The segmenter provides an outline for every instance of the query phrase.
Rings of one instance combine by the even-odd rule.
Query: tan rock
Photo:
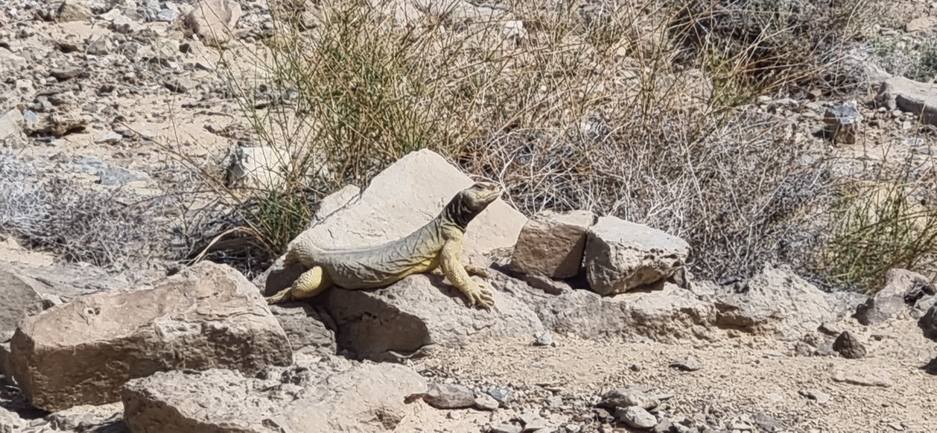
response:
[[[37,288],[40,283],[14,269],[10,266],[0,262],[0,342],[8,341],[21,321],[27,317],[42,312],[43,301]],[[0,373],[3,373],[2,364],[0,364]]]
[[[405,415],[405,400],[408,396],[425,392],[426,384],[421,376],[408,368],[393,364],[358,364],[344,371],[324,372],[321,364],[304,367],[297,366],[273,370],[263,375],[266,379],[248,379],[233,371],[216,369],[195,373],[175,371],[157,373],[150,377],[132,380],[125,386],[122,399],[125,409],[124,419],[133,433],[269,432],[282,431],[299,433],[312,432],[355,432],[366,433],[392,431]]]
[[[913,19],[906,24],[906,31],[909,33],[919,32],[922,31],[937,27],[937,17],[926,16]]]
[[[161,371],[183,368],[198,370],[221,367],[235,369],[252,375],[268,364],[285,365],[293,361],[287,337],[254,287],[239,273],[230,267],[204,262],[159,282],[154,288],[145,290],[104,292],[82,297],[25,319],[10,342],[14,377],[33,405],[44,410],[55,411],[82,404],[103,404],[120,400],[120,387],[128,380]]]
[[[903,111],[912,113],[919,117],[922,123],[937,126],[937,85],[928,83],[917,82],[903,77],[893,77],[882,82],[879,92],[875,97],[876,103],[891,110],[899,109]]]
[[[79,2],[72,0],[67,0],[61,4],[55,15],[55,20],[58,22],[71,22],[75,21],[90,22],[92,18],[92,13],[87,7]]]
[[[465,297],[454,287],[444,281],[442,276],[419,274],[410,276],[388,287],[375,290],[355,290],[333,289],[327,294],[326,307],[338,326],[338,341],[340,346],[352,350],[358,357],[376,360],[393,360],[398,354],[406,356],[428,345],[437,345],[445,347],[461,347],[475,339],[530,337],[542,334],[544,329],[537,315],[523,303],[492,286],[495,302],[491,311],[467,308]],[[472,277],[481,283],[480,277]]]
[[[14,108],[6,113],[0,115],[0,141],[18,133],[22,130],[24,119],[19,110]]]
[[[613,217],[602,217],[588,230],[584,258],[584,265],[589,283],[592,290],[602,295],[611,295],[625,292],[638,287],[660,284],[684,266],[689,252],[689,246],[684,240],[648,226],[626,221]]]
[[[903,269],[891,269],[886,273],[884,286],[864,303],[857,307],[855,317],[862,325],[876,325],[910,312],[910,306],[905,303],[905,296],[917,286],[929,287],[929,280],[922,275]]]
[[[204,44],[209,45],[217,45],[229,41],[233,36],[235,27],[242,13],[239,3],[235,0],[200,0],[186,17],[186,22],[194,32],[198,34]]]
[[[558,213],[547,211],[538,214],[531,218],[523,228],[518,238],[509,268],[514,271],[529,274],[541,274],[556,278],[569,278],[577,275],[580,269],[586,240],[586,231],[595,221],[595,215],[590,211],[577,211],[566,213]]]

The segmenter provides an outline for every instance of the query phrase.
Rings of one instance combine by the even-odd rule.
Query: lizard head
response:
[[[490,182],[482,182],[480,181],[468,188],[457,193],[446,207],[444,213],[449,220],[464,230],[470,221],[480,213],[490,204],[500,197],[502,190],[498,184]]]

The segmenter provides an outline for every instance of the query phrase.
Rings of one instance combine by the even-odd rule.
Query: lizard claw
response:
[[[490,309],[494,303],[494,299],[492,294],[487,288],[483,287],[479,287],[478,289],[470,293],[465,293],[469,299],[472,306],[478,306],[487,310],[491,310]]]

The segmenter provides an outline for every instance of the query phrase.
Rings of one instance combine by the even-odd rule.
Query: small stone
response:
[[[113,131],[111,131],[97,138],[94,142],[98,144],[113,144],[119,142],[123,137],[122,135]]]
[[[489,395],[485,394],[480,395],[475,397],[475,404],[476,408],[483,410],[493,411],[499,408],[499,402]]]
[[[866,354],[866,349],[855,335],[849,331],[845,331],[833,342],[833,350],[834,350],[844,357],[850,359],[858,359],[864,357]]]
[[[427,392],[424,397],[424,401],[428,404],[438,409],[458,409],[472,407],[475,403],[475,398],[471,390],[464,386],[452,384],[430,384]]]
[[[73,0],[67,0],[60,5],[55,15],[55,20],[58,22],[68,22],[81,21],[86,22],[91,21],[92,17],[91,11],[86,7]]]
[[[763,431],[767,433],[776,433],[784,431],[784,426],[780,421],[769,415],[763,412],[757,412],[754,417],[754,423]]]
[[[511,389],[503,388],[496,388],[488,391],[487,390],[487,394],[493,398],[501,404],[506,404],[510,400],[512,393]]]
[[[662,419],[658,424],[653,427],[653,433],[669,433],[673,430],[674,426],[672,422],[668,419]]]
[[[58,68],[54,68],[50,70],[50,75],[55,78],[59,81],[63,81],[79,76],[83,72],[83,68],[79,66],[69,66]]]
[[[823,391],[817,389],[801,390],[800,394],[810,399],[815,401],[819,404],[825,404],[830,400],[831,396]]]
[[[833,141],[837,143],[852,144],[856,144],[857,130],[861,118],[857,104],[854,100],[850,102],[842,104],[838,104],[828,108],[824,115],[824,120],[827,125],[827,130]]]
[[[111,40],[111,38],[105,35],[95,35],[89,38],[88,43],[87,53],[93,55],[107,55],[112,51],[113,47]]]
[[[488,431],[490,433],[521,433],[522,429],[519,427],[511,424],[507,424],[501,423],[503,424],[498,424],[491,427]]]
[[[644,429],[648,429],[652,428],[658,424],[656,417],[640,407],[636,406],[632,406],[625,408],[620,408],[616,409],[615,414],[616,417],[627,425],[633,428]]]
[[[696,371],[701,369],[701,365],[699,361],[695,357],[689,356],[690,357],[675,359],[669,366],[675,368],[685,371]]]
[[[115,18],[112,22],[112,27],[113,31],[123,34],[131,34],[139,31],[144,27],[139,23],[130,18],[125,15],[120,15]]]
[[[14,135],[20,132],[25,121],[24,117],[20,112],[20,111],[14,108],[0,116],[0,140],[1,140]]]
[[[818,330],[823,333],[828,335],[835,336],[841,334],[842,331],[835,323],[825,322],[819,326]]]
[[[542,334],[537,337],[534,343],[535,346],[554,346],[556,345],[552,337],[552,334],[547,330]]]
[[[170,9],[161,9],[156,15],[156,21],[171,22],[175,21],[178,17],[178,13]]]
[[[178,93],[184,93],[188,92],[196,87],[197,83],[193,80],[182,77],[171,79],[165,83],[165,87],[171,91]]]
[[[629,388],[621,388],[610,391],[603,396],[601,401],[597,406],[613,409],[617,407],[627,407],[636,406],[648,410],[656,408],[659,404],[659,400],[649,396],[640,390]]]

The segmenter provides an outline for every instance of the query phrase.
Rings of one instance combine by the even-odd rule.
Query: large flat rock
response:
[[[427,346],[459,347],[477,338],[490,339],[527,336],[532,339],[545,330],[536,314],[519,300],[493,287],[494,305],[490,311],[470,307],[459,290],[445,282],[442,276],[420,274],[410,276],[388,287],[375,290],[355,290],[331,289],[327,297],[327,308],[338,327],[337,338],[340,346],[356,353],[358,357],[377,360],[394,359],[393,353],[407,355]]]
[[[199,372],[160,372],[146,378],[132,380],[125,386],[122,399],[125,409],[124,420],[133,433],[201,433],[228,432],[249,433],[292,432],[355,432],[364,433],[392,431],[405,415],[405,397],[425,392],[426,384],[421,376],[409,368],[392,364],[357,364],[341,371],[322,371],[328,368],[321,365],[295,366],[264,371],[259,378],[246,378],[234,371],[216,369]]]
[[[885,80],[881,85],[878,94],[875,99],[877,103],[892,110],[898,109],[918,115],[923,123],[937,126],[937,88],[934,84],[917,82],[900,76],[896,76]]]
[[[213,368],[230,368],[252,375],[267,365],[285,365],[291,363],[292,355],[287,337],[254,286],[235,270],[227,266],[204,262],[161,281],[151,290],[104,292],[79,298],[25,319],[11,340],[11,354],[14,377],[33,405],[44,410],[55,411],[82,404],[98,405],[118,401],[121,387],[129,379],[147,376],[156,372],[183,368],[197,370]]]
[[[42,311],[43,301],[37,289],[40,283],[18,271],[4,262],[0,262],[0,342],[5,342],[12,336],[19,323],[28,316],[36,314]],[[0,364],[0,374],[3,374],[3,366]]]

